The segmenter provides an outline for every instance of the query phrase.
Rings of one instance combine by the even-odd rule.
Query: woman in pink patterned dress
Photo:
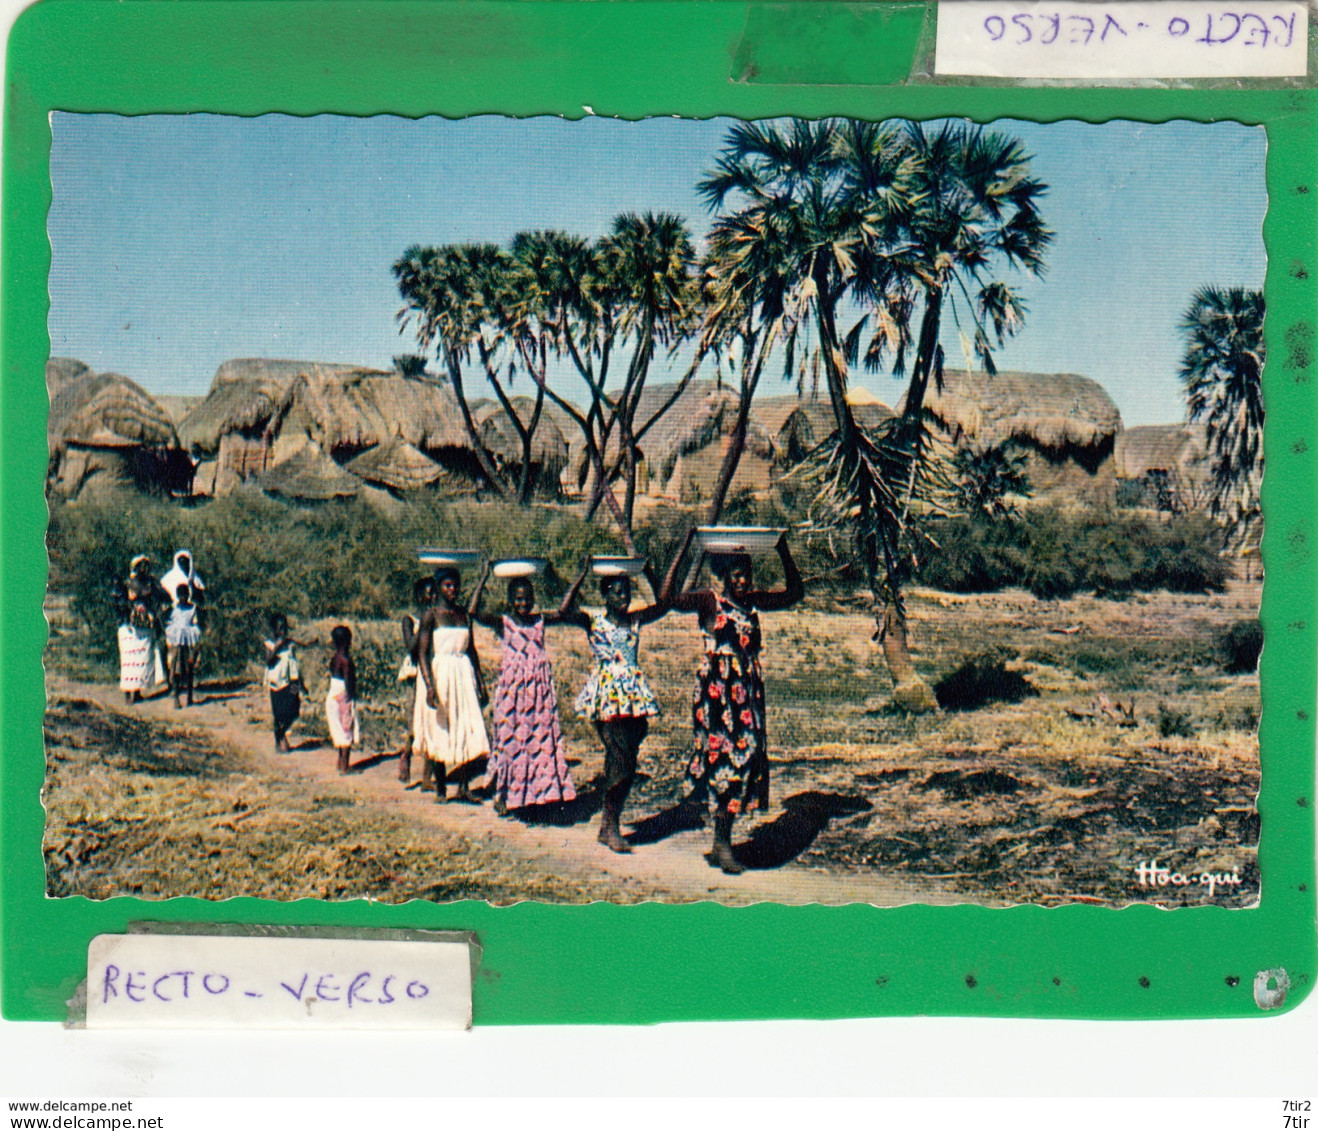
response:
[[[480,606],[490,571],[488,564],[471,599],[469,618],[494,632],[501,642],[501,663],[494,697],[493,720],[493,751],[490,758],[489,781],[495,793],[495,808],[501,813],[576,799],[576,792],[567,763],[551,666],[545,647],[545,625],[562,621],[558,613],[535,614],[535,588],[529,576],[515,577],[508,582],[508,615],[482,614]]]

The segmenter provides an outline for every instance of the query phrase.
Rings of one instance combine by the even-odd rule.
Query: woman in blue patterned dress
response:
[[[580,714],[593,721],[605,749],[604,802],[598,839],[615,853],[628,853],[632,850],[620,832],[620,817],[636,774],[638,754],[649,727],[649,719],[660,714],[658,702],[638,664],[640,628],[661,618],[669,609],[662,599],[632,612],[632,580],[625,574],[601,577],[600,588],[604,609],[588,612],[574,607],[589,568],[589,561],[566,593],[560,611],[560,620],[581,628],[587,633],[593,665],[575,705]],[[658,589],[647,562],[644,572],[653,592]]]
[[[779,590],[755,589],[751,558],[745,554],[713,554],[709,565],[722,584],[722,591],[684,589],[673,597],[677,575],[695,531],[691,531],[670,568],[660,597],[677,610],[698,613],[705,646],[693,702],[693,752],[685,774],[684,792],[687,805],[707,801],[714,815],[714,839],[708,862],[732,875],[744,871],[731,849],[731,829],[737,814],[769,806],[769,775],[764,684],[759,657],[761,642],[759,612],[787,609],[804,596],[804,584],[783,535],[776,546],[783,567],[785,586]]]

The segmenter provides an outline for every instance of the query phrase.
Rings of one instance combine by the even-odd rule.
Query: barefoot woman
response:
[[[605,796],[598,839],[617,854],[632,851],[620,832],[620,816],[636,774],[638,754],[648,730],[650,718],[660,713],[658,703],[638,664],[640,628],[661,618],[669,608],[663,599],[632,613],[632,581],[626,573],[601,577],[600,590],[605,609],[587,613],[574,606],[590,565],[589,561],[566,594],[559,612],[562,621],[587,631],[593,666],[575,706],[584,717],[593,721],[605,749]],[[647,563],[645,575],[654,591],[655,584]]]
[[[799,601],[804,593],[801,577],[783,536],[776,546],[783,568],[786,586],[780,590],[755,589],[751,559],[747,554],[714,555],[709,564],[722,583],[722,591],[686,589],[670,597],[693,534],[692,530],[669,569],[659,600],[670,600],[675,610],[698,613],[706,652],[700,666],[693,704],[694,747],[683,790],[690,804],[707,800],[714,814],[714,837],[709,862],[730,875],[744,871],[731,852],[731,828],[737,814],[769,806],[769,776],[764,686],[759,657],[761,642],[759,612],[787,609]]]
[[[416,751],[432,763],[437,802],[445,801],[448,769],[465,769],[470,762],[489,753],[489,744],[481,711],[483,696],[480,689],[478,660],[466,611],[457,605],[461,579],[456,568],[441,568],[436,572],[437,602],[423,614],[418,637],[418,663],[425,690],[425,703],[431,710],[416,734]],[[470,790],[470,772],[459,773],[456,800],[475,804],[480,803]]]

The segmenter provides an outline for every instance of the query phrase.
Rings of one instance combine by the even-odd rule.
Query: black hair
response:
[[[288,620],[285,614],[281,612],[272,612],[268,618],[268,625],[271,633],[277,636],[288,629]]]
[[[460,582],[460,572],[457,568],[450,566],[446,566],[436,569],[434,575],[434,581],[437,586],[450,577],[454,580]]]
[[[510,579],[507,588],[507,598],[510,605],[514,599],[515,592],[519,589],[526,589],[533,600],[534,598],[534,584],[529,576],[518,576]]]
[[[345,650],[351,645],[352,635],[350,628],[344,625],[338,625],[331,630],[331,640],[336,649]]]
[[[602,595],[606,590],[619,583],[625,583],[630,591],[632,587],[632,579],[627,573],[618,573],[616,574],[607,574],[601,577],[599,581],[599,588]]]
[[[731,553],[717,553],[710,556],[709,563],[711,570],[721,581],[725,582],[729,574],[735,569],[741,568],[749,574],[753,569],[753,563],[750,555],[738,552]]]
[[[428,589],[435,584],[435,579],[430,576],[424,576],[415,580],[412,590],[414,603],[419,605],[425,601]]]
[[[182,582],[176,588],[175,593],[175,597],[181,601],[185,595],[191,597],[191,586],[186,582]]]

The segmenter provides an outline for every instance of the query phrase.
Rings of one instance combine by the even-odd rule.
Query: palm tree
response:
[[[1051,239],[1033,205],[1047,188],[1028,175],[1028,160],[1017,141],[965,125],[948,123],[929,136],[919,125],[836,121],[738,124],[730,130],[715,170],[698,187],[712,208],[736,201],[732,215],[749,239],[782,261],[784,282],[812,311],[816,361],[823,370],[837,430],[816,454],[813,479],[818,492],[821,525],[850,529],[875,598],[876,613],[899,703],[922,710],[934,700],[909,659],[901,577],[907,555],[912,503],[937,494],[940,484],[922,403],[929,381],[942,382],[941,318],[945,307],[961,322],[957,296],[964,296],[977,354],[992,368],[990,326],[999,341],[1019,328],[1025,309],[1011,288],[986,276],[994,258],[1035,273],[1042,268],[1042,253]],[[859,428],[846,398],[850,366],[858,363],[867,329],[866,367],[877,370],[891,355],[895,375],[902,376],[911,347],[915,353],[903,414],[872,435]],[[803,327],[786,336],[785,351],[790,369]],[[918,303],[922,307],[918,338],[910,330]]]
[[[914,344],[915,354],[901,415],[892,422],[887,462],[896,494],[896,509],[883,543],[900,547],[907,541],[912,503],[919,497],[930,441],[923,405],[930,382],[941,392],[944,363],[941,335],[943,315],[947,311],[988,373],[996,372],[992,351],[1022,327],[1027,308],[1016,290],[992,275],[1000,265],[1037,276],[1044,271],[1044,254],[1054,238],[1037,208],[1048,187],[1030,173],[1030,158],[1018,139],[971,124],[950,122],[929,133],[918,123],[906,123],[901,150],[910,168],[910,211],[904,215],[898,239],[874,252],[888,272],[886,292],[872,296],[877,315],[865,361],[876,368],[890,352],[895,376],[903,376],[907,349]],[[890,668],[915,676],[909,658],[906,620],[898,586],[891,581],[880,632]],[[917,299],[921,307],[919,331],[913,339],[909,329]],[[912,694],[923,695],[920,687],[912,682]]]
[[[393,273],[405,305],[398,313],[401,334],[414,319],[417,341],[426,350],[433,344],[449,378],[473,452],[489,483],[501,497],[509,497],[510,487],[481,440],[473,418],[465,388],[464,362],[469,361],[473,341],[481,334],[486,315],[482,305],[478,281],[489,274],[487,262],[499,253],[496,247],[447,246],[436,248],[413,245],[393,264]]]
[[[398,313],[403,328],[415,317],[418,342],[424,347],[434,344],[446,370],[474,453],[486,477],[501,497],[514,497],[523,507],[530,503],[535,484],[533,447],[545,396],[543,383],[539,383],[531,411],[525,421],[516,410],[504,379],[511,381],[517,370],[512,359],[517,317],[525,304],[524,292],[532,283],[520,264],[494,244],[475,245],[451,245],[437,249],[412,246],[394,265],[393,271],[406,306]],[[475,355],[503,413],[516,433],[523,454],[515,479],[498,465],[481,440],[470,407],[463,369]]]
[[[1189,420],[1206,422],[1210,452],[1211,512],[1226,521],[1229,537],[1244,536],[1260,515],[1259,495],[1263,473],[1262,438],[1264,415],[1261,378],[1265,360],[1263,329],[1265,306],[1261,291],[1235,288],[1203,287],[1196,292],[1180,326],[1188,340],[1179,376],[1186,390]]]
[[[619,341],[633,344],[622,388],[616,394],[603,396],[610,414],[604,430],[605,445],[616,426],[625,494],[623,511],[629,532],[633,521],[641,440],[678,399],[671,395],[643,424],[636,423],[641,397],[658,347],[670,353],[693,333],[700,288],[694,272],[696,252],[685,222],[673,213],[624,213],[614,219],[610,234],[600,241],[597,248],[601,280],[596,299],[611,308],[608,320],[615,329]]]

